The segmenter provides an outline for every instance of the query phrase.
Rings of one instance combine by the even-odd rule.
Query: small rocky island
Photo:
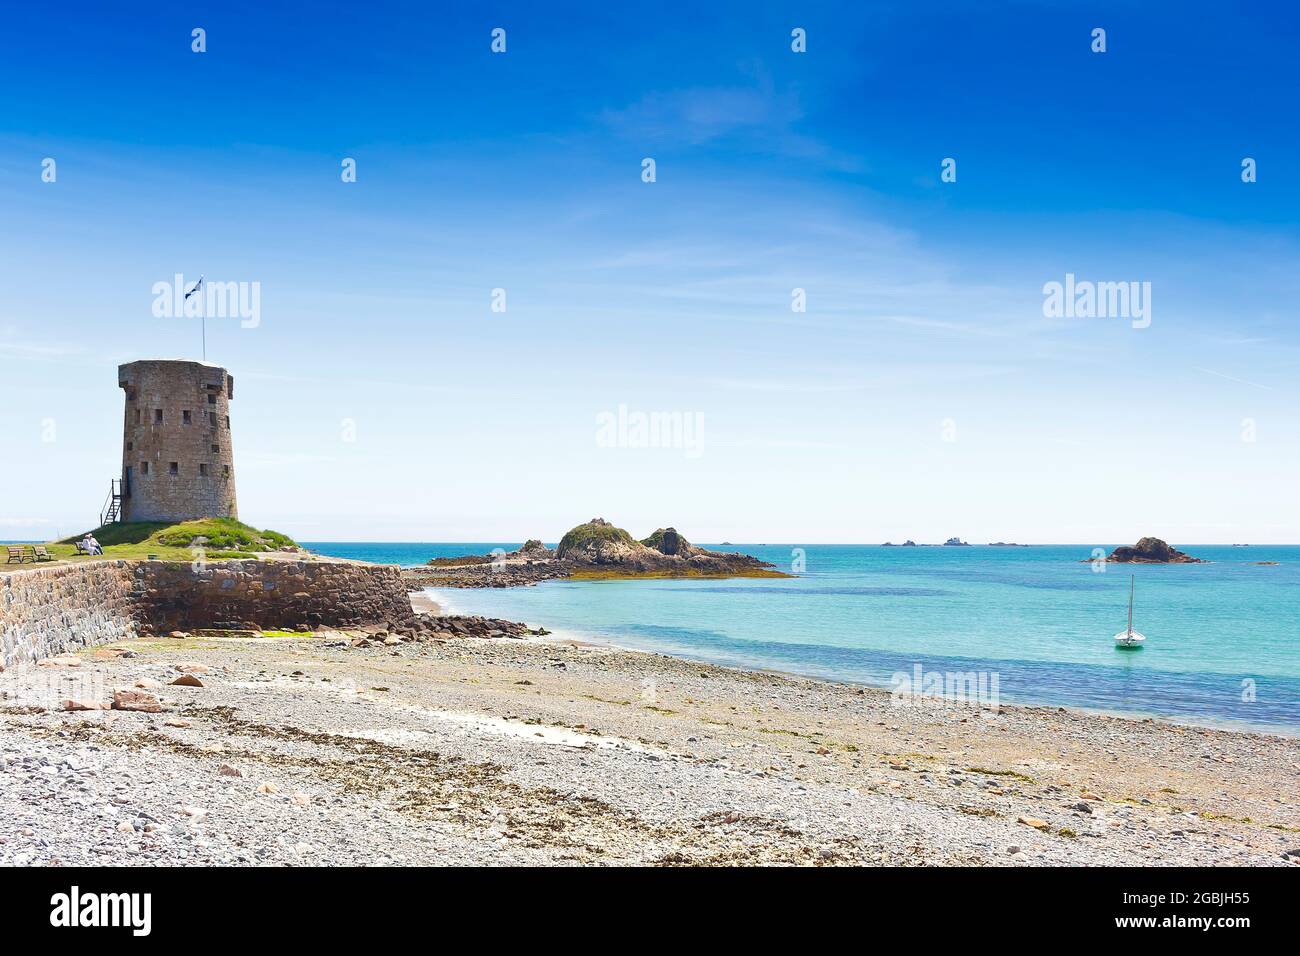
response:
[[[438,558],[431,559],[426,565],[437,568],[473,566],[485,564],[509,562],[526,564],[541,561],[549,561],[555,557],[555,551],[546,547],[539,539],[530,539],[515,552],[506,552]]]
[[[1207,563],[1200,559],[1173,548],[1163,540],[1148,536],[1141,538],[1133,547],[1125,546],[1118,547],[1105,559],[1109,563],[1181,564],[1190,563]]]
[[[425,568],[406,569],[403,573],[409,587],[414,590],[426,587],[512,587],[534,584],[538,581],[565,578],[584,580],[647,577],[789,577],[771,564],[745,554],[711,551],[692,544],[673,527],[659,528],[648,537],[637,541],[626,531],[599,517],[567,531],[553,551],[534,538],[514,552],[432,559]]]

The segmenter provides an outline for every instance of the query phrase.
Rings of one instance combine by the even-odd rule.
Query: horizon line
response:
[[[1043,542],[965,542],[960,545],[947,545],[942,542],[917,542],[910,546],[900,542],[865,541],[861,542],[815,542],[781,541],[761,542],[751,541],[729,542],[719,541],[713,542],[699,540],[691,543],[701,545],[718,545],[768,547],[787,546],[795,547],[826,546],[849,547],[1004,547],[1008,546],[1025,547],[1096,547],[1101,545],[1096,542],[1067,542],[1063,541]],[[335,540],[318,539],[314,541],[300,540],[298,544],[489,544],[503,541],[511,543],[514,539],[496,539],[485,538],[476,540],[361,539]],[[1193,547],[1300,547],[1300,542],[1251,542],[1247,541],[1225,542],[1180,542],[1180,546]]]

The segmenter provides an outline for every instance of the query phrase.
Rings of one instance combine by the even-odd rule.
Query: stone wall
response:
[[[203,628],[281,630],[309,628],[381,629],[411,638],[431,630],[430,624],[415,615],[397,566],[297,561],[238,560],[209,563],[198,569],[186,562],[117,560],[21,570],[0,575],[0,665],[7,667],[90,646],[127,639],[139,630],[163,632]]]
[[[250,629],[294,629],[302,626],[348,628],[380,626],[397,633],[414,632],[417,622],[397,566],[299,561],[234,560],[208,563],[199,570],[184,562],[145,561],[136,563],[134,570],[136,611],[140,619],[160,631],[202,628]]]
[[[125,639],[134,633],[133,601],[132,594],[134,581],[130,561],[108,561],[69,566],[56,566],[0,575],[0,666],[9,667],[85,647]]]

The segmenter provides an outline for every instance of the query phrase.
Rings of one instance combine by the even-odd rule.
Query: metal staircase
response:
[[[111,479],[110,484],[110,491],[101,511],[100,520],[100,527],[120,521],[122,516],[122,487],[123,483],[121,479]]]

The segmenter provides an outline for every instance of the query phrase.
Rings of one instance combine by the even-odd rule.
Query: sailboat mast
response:
[[[1133,605],[1133,601],[1135,585],[1135,574],[1131,578],[1131,585],[1129,609],[1128,624],[1128,634],[1132,636]]]

